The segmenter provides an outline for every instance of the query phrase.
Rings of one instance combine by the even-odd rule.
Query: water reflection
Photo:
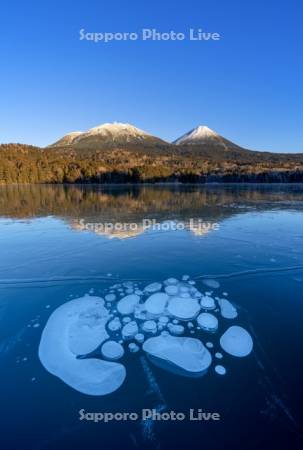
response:
[[[69,186],[37,185],[19,186],[13,185],[0,187],[0,216],[17,219],[30,219],[40,217],[52,216],[65,220],[75,231],[90,231],[103,236],[124,239],[137,236],[152,228],[151,223],[163,230],[182,229],[188,230],[197,236],[203,236],[215,229],[216,225],[231,216],[252,210],[262,211],[275,208],[302,209],[303,195],[303,185],[220,185],[188,186],[140,186],[136,185],[122,186],[75,185]]]

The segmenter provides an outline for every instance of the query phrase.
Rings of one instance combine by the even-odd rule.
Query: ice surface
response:
[[[224,350],[231,355],[239,357],[244,357],[251,353],[253,346],[253,341],[249,333],[243,328],[239,326],[232,326],[220,337],[220,344],[223,349]]]
[[[121,358],[124,354],[124,350],[121,344],[120,344],[115,341],[109,340],[111,341],[107,341],[101,346],[101,351],[104,357],[111,360],[117,360]]]
[[[236,318],[238,314],[236,309],[232,304],[231,302],[226,299],[218,299],[218,301],[220,308],[222,317],[226,318],[227,319],[232,319]]]
[[[200,310],[200,306],[197,300],[190,298],[186,299],[179,297],[173,297],[169,302],[167,309],[170,314],[175,317],[182,320],[188,320],[192,319],[197,316]]]
[[[139,296],[135,294],[131,294],[124,297],[117,303],[117,309],[120,314],[127,315],[133,313],[136,305],[138,304],[140,300]]]
[[[143,350],[152,356],[158,359],[163,360],[188,372],[203,374],[211,364],[212,358],[208,350],[204,346],[200,340],[194,338],[184,337],[177,337],[169,335],[163,335],[150,338],[143,344]]]
[[[165,293],[156,293],[152,295],[146,300],[144,305],[147,312],[151,314],[158,315],[159,315],[164,312],[169,296]]]
[[[199,325],[203,330],[208,331],[215,332],[218,328],[218,320],[213,314],[207,313],[202,313],[197,317],[197,321]]]
[[[107,334],[105,328],[106,318],[109,314],[105,309],[103,300],[99,298],[86,296],[63,304],[52,313],[42,333],[39,349],[39,358],[45,369],[62,380],[71,387],[83,393],[91,395],[105,395],[115,391],[122,385],[126,375],[125,367],[118,363],[110,362],[92,358],[84,359],[77,359],[75,352],[79,350],[91,351],[101,344]],[[75,336],[75,332],[80,333],[82,336]]]

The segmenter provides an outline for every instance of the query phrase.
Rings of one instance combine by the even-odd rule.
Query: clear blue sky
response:
[[[0,142],[19,142],[45,146],[70,131],[87,129],[105,122],[119,121],[131,123],[165,139],[172,140],[200,124],[206,125],[246,148],[286,152],[303,151],[303,38],[302,34],[303,10],[302,0],[258,0],[188,0],[184,1],[150,0],[109,1],[97,0],[50,0],[28,1],[2,0],[0,8],[0,55],[1,59],[0,82]],[[141,42],[117,42],[110,44],[95,43],[79,40],[79,29],[93,32],[112,31],[139,31],[143,28],[156,28],[162,31],[172,30],[186,32],[191,27],[219,33],[223,36],[219,42]]]

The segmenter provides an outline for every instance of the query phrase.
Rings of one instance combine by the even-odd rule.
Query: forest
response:
[[[285,182],[294,183],[303,181],[303,154],[284,154],[260,152],[238,149],[225,151],[217,148],[190,146],[135,146],[128,148],[114,148],[99,150],[77,150],[69,147],[63,148],[42,148],[21,144],[2,144],[0,148],[0,184],[6,184],[43,183],[47,184],[70,183],[146,183],[169,182],[192,183],[221,182],[241,182],[264,183]]]

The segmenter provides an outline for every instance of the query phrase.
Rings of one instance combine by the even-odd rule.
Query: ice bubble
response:
[[[220,344],[223,350],[224,350],[231,355],[238,357],[244,357],[251,353],[253,346],[253,341],[249,333],[243,328],[239,326],[232,326],[220,337]]]
[[[39,358],[45,369],[62,380],[71,387],[80,392],[91,395],[105,395],[115,391],[122,385],[126,375],[125,367],[121,364],[92,358],[78,359],[77,355],[90,352],[97,348],[108,336],[105,329],[105,325],[108,317],[108,311],[103,307],[104,303],[102,299],[95,297],[85,297],[66,302],[52,313],[42,333],[39,349]]]
[[[34,325],[33,323],[33,328],[37,328],[41,326],[40,325],[39,323],[35,323]]]
[[[139,349],[138,345],[134,343],[130,343],[128,346],[129,349],[131,353],[135,353],[139,351]]]
[[[172,335],[182,335],[184,332],[184,327],[183,325],[173,324],[169,323],[171,324],[168,324],[168,329]]]
[[[171,334],[167,331],[165,330],[161,332],[161,335],[164,336],[168,336]]]
[[[138,289],[136,289],[134,293],[139,296],[142,296],[143,295],[143,291]]]
[[[189,292],[181,292],[180,295],[181,298],[190,298],[191,297]]]
[[[149,293],[153,293],[161,290],[162,286],[162,283],[155,282],[150,284],[144,288],[144,292]]]
[[[131,294],[135,291],[131,288],[127,288],[129,289],[126,289],[126,294]]]
[[[179,297],[173,297],[170,301],[167,308],[168,311],[172,316],[182,320],[188,320],[192,319],[197,316],[200,310],[200,306],[197,300],[192,298],[186,299]]]
[[[216,308],[216,306],[215,302],[213,298],[209,296],[203,296],[200,302],[201,307],[204,309],[211,310]]]
[[[145,321],[142,326],[143,331],[148,332],[155,333],[157,330],[157,326],[156,322],[152,320],[147,320],[149,321]]]
[[[184,285],[180,286],[180,289],[179,289],[181,293],[188,293],[189,291],[190,290],[188,286],[185,286]]]
[[[161,316],[159,319],[159,323],[163,325],[165,325],[169,322],[169,318],[166,316]]]
[[[205,285],[209,287],[214,289],[218,289],[220,287],[220,283],[217,281],[213,279],[204,279],[203,282]]]
[[[168,363],[164,368],[173,369],[174,366],[181,369],[186,372],[198,375],[202,375],[207,370],[211,363],[212,358],[208,350],[204,346],[200,340],[188,337],[177,337],[163,334],[160,336],[149,338],[143,345],[143,350],[151,356],[154,363],[158,363],[162,361]]]
[[[232,304],[231,302],[226,299],[218,299],[218,301],[220,308],[222,317],[226,318],[227,319],[232,319],[236,318],[238,314],[236,309]]]
[[[105,299],[107,302],[111,302],[116,300],[116,295],[114,294],[107,294],[106,296],[105,294]]]
[[[179,283],[177,279],[173,278],[170,278],[164,281],[165,286],[166,285],[175,285]]]
[[[197,321],[199,325],[202,329],[206,331],[215,332],[218,328],[218,320],[213,314],[207,313],[202,313],[197,317]]]
[[[138,304],[140,300],[139,296],[135,294],[131,294],[124,297],[117,303],[117,309],[120,314],[127,315],[133,313],[137,304]]]
[[[222,359],[223,357],[222,353],[218,352],[217,353],[216,351],[215,356],[217,359]]]
[[[120,319],[116,317],[116,318],[109,322],[108,325],[108,329],[111,331],[117,331],[121,329],[122,325]]]
[[[216,365],[214,369],[216,373],[220,375],[224,375],[226,374],[226,370],[224,366],[220,365]]]
[[[179,291],[179,289],[177,285],[169,285],[165,287],[165,291],[168,295],[172,296],[173,295],[177,295]]]
[[[144,334],[142,333],[137,333],[134,337],[137,342],[142,343],[144,342],[145,338]]]
[[[67,338],[70,351],[77,355],[86,354],[91,352],[97,348],[102,342],[108,338],[108,335],[106,331],[105,326],[109,318],[109,313],[104,306],[104,300],[100,298],[85,296],[85,297],[71,301],[70,303],[79,301],[74,305],[76,318],[69,325]]]
[[[108,359],[113,360],[117,360],[124,356],[124,350],[121,344],[118,343],[114,341],[110,340],[111,341],[107,341],[102,345],[101,350],[103,356]]]
[[[132,319],[128,316],[126,316],[122,318],[122,321],[125,325],[125,323],[129,323],[131,320]]]
[[[158,315],[164,312],[169,296],[165,293],[156,293],[152,295],[146,300],[144,305],[147,312],[151,314]]]
[[[206,345],[206,347],[211,348],[215,347],[214,346],[212,342],[207,342]]]
[[[189,280],[190,276],[188,275],[183,275],[182,278],[183,281],[185,281]]]
[[[125,339],[130,339],[134,337],[138,332],[138,326],[136,322],[134,321],[132,321],[123,326],[122,331],[122,337]]]

